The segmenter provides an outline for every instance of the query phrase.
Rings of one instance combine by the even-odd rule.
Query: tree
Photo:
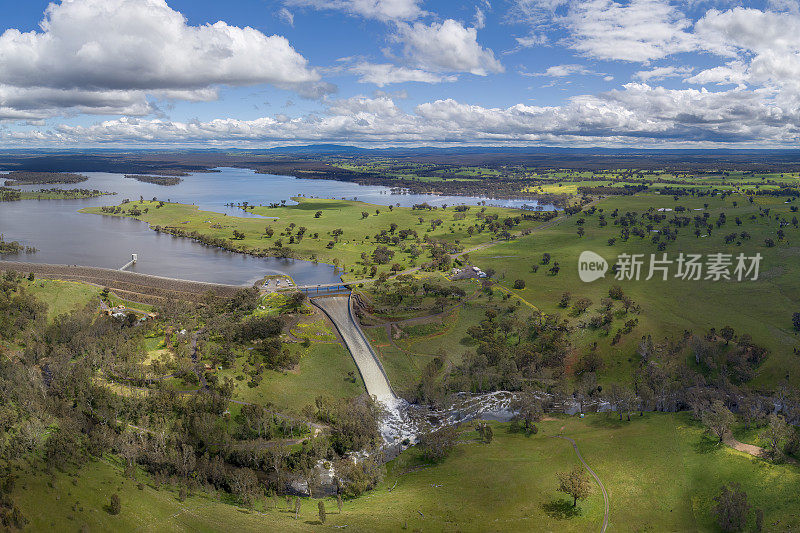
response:
[[[571,294],[568,292],[564,292],[562,295],[558,305],[562,308],[566,308],[569,307],[570,302],[571,298]]]
[[[574,302],[573,306],[574,312],[578,315],[582,314],[592,305],[592,301],[587,298],[581,298]]]
[[[513,421],[517,424],[521,424],[527,435],[538,433],[538,430],[535,424],[540,421],[543,415],[543,409],[541,403],[531,392],[526,391],[519,394],[511,404],[511,409],[516,412]]]
[[[493,438],[493,431],[491,427],[492,426],[486,425],[484,429],[483,435],[483,439],[486,444],[490,444],[492,442]]]
[[[489,425],[484,422],[481,422],[476,425],[476,430],[480,436],[480,440],[486,444],[490,444],[493,439],[493,430]]]
[[[395,253],[393,250],[389,250],[386,246],[378,246],[371,254],[373,262],[380,264],[387,264],[391,260]]]
[[[320,500],[318,502],[318,512],[320,521],[324,524],[326,520],[326,511],[324,501]]]
[[[450,425],[434,431],[425,433],[420,436],[418,441],[418,445],[423,456],[427,459],[435,462],[444,459],[450,452],[455,445],[458,434],[458,427],[454,425]]]
[[[296,496],[294,506],[295,516],[295,520],[299,519],[299,514],[301,507],[301,501],[299,497],[297,497]]]
[[[775,413],[769,415],[768,425],[760,435],[768,444],[768,453],[775,459],[779,459],[783,454],[781,443],[789,436],[789,429],[783,417]]]
[[[761,406],[756,398],[749,396],[745,396],[738,404],[740,414],[745,425],[745,429],[749,429],[751,424],[760,420],[763,416]]]
[[[636,406],[636,398],[632,390],[625,386],[613,382],[609,388],[606,397],[609,402],[619,415],[621,421],[626,413],[628,421],[630,421],[630,413]]]
[[[293,312],[297,312],[302,306],[306,299],[306,294],[300,291],[292,293],[286,303],[287,308]]]
[[[114,515],[118,515],[121,511],[121,501],[119,495],[115,493],[111,495],[109,510],[110,514]]]
[[[738,483],[733,482],[722,486],[719,495],[714,498],[715,504],[713,511],[716,516],[718,524],[723,531],[728,532],[736,532],[741,531],[745,528],[749,511],[751,507],[748,501],[747,494],[743,491]]]
[[[524,280],[518,279],[516,279],[513,286],[515,290],[516,289],[520,290],[525,288],[526,284]]]
[[[800,331],[800,312],[794,312],[792,316],[792,323],[793,327],[796,331]]]
[[[573,507],[576,507],[578,499],[584,499],[591,493],[591,486],[589,478],[585,471],[582,467],[576,467],[570,472],[563,472],[558,474],[559,484],[558,491],[567,494],[573,498]]]
[[[252,501],[252,497],[256,490],[258,485],[258,479],[254,471],[249,468],[245,467],[235,469],[230,476],[230,484],[231,492],[235,495],[244,503],[249,505]]]
[[[719,442],[722,442],[725,434],[734,422],[734,414],[719,400],[715,400],[710,407],[702,412],[701,419],[711,432],[719,438]]]
[[[720,336],[726,341],[726,345],[728,345],[731,339],[732,341],[733,338],[735,333],[734,329],[730,326],[724,326],[720,331]]]

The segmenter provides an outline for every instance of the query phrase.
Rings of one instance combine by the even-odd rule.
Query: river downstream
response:
[[[236,285],[248,285],[268,274],[283,273],[290,275],[300,284],[332,283],[339,281],[339,275],[332,266],[299,260],[272,258],[258,258],[204,246],[191,240],[151,231],[146,223],[131,219],[82,214],[77,211],[86,207],[117,204],[124,199],[155,198],[196,205],[201,209],[224,213],[233,216],[254,216],[227,205],[247,202],[254,205],[287,202],[294,196],[355,199],[376,204],[409,206],[424,202],[434,205],[477,204],[481,202],[512,207],[536,204],[529,200],[495,200],[483,198],[406,194],[392,194],[391,188],[380,186],[362,186],[355,183],[258,174],[246,169],[223,168],[219,172],[191,174],[175,186],[162,186],[126,179],[123,175],[107,173],[84,173],[90,180],[76,184],[21,186],[21,190],[37,190],[43,188],[77,188],[116,192],[117,196],[105,196],[81,200],[30,200],[0,203],[0,232],[7,238],[38,249],[36,254],[0,254],[0,259],[15,261],[119,268],[129,261],[132,253],[138,254],[138,260],[130,271],[189,280]]]

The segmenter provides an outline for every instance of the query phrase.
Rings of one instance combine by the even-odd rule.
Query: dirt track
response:
[[[23,273],[32,273],[42,278],[84,282],[111,289],[122,298],[143,303],[160,304],[166,299],[178,299],[190,301],[200,300],[208,291],[212,291],[220,297],[229,297],[243,287],[182,280],[123,271],[93,267],[43,264],[6,261],[0,261],[0,271],[12,270]]]
[[[601,533],[605,533],[608,525],[609,517],[609,497],[606,488],[594,470],[589,467],[580,452],[576,443],[572,438],[560,435],[554,435],[553,438],[557,438],[565,440],[571,443],[576,454],[582,464],[593,477],[601,489],[604,499],[604,517],[601,528]]]

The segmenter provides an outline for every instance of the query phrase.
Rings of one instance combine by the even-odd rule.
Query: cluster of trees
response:
[[[21,245],[18,241],[5,241],[4,236],[0,233],[0,254],[18,254],[22,252],[30,253],[34,253],[38,250],[34,247]]]
[[[37,184],[62,184],[79,183],[88,180],[88,177],[78,174],[68,173],[46,172],[14,171],[4,175],[7,179],[4,184],[7,186]]]
[[[734,481],[722,486],[718,495],[714,497],[713,513],[721,530],[727,533],[734,533],[746,530],[751,516],[752,516],[753,530],[759,533],[763,528],[764,513],[762,509],[753,508],[749,502],[747,493],[743,491],[740,485]]]
[[[612,346],[618,344],[623,336],[631,333],[638,324],[638,317],[632,316],[640,313],[641,309],[629,296],[625,295],[620,286],[616,285],[609,289],[608,297],[601,299],[600,305],[595,314],[578,323],[578,327],[602,331],[605,335],[609,335],[615,318],[627,319],[623,326],[617,329],[611,341]],[[572,317],[582,317],[593,304],[592,300],[586,297],[576,298],[569,292],[564,292],[557,306],[567,310]],[[589,358],[593,361],[597,361],[597,354],[593,350],[582,359]],[[598,371],[599,367],[589,369],[593,371]],[[620,303],[619,309],[616,306],[616,302]]]
[[[125,178],[134,179],[141,182],[165,186],[170,186],[179,184],[182,180],[180,177],[174,176],[163,176],[141,175],[131,175],[129,174],[124,176]]]
[[[595,186],[591,187],[587,186],[581,186],[577,189],[579,193],[584,195],[607,196],[621,196],[619,195],[629,196],[649,189],[648,185],[640,184],[633,185],[629,184],[623,184],[621,187],[617,186]]]
[[[18,201],[22,199],[22,194],[20,190],[4,187],[0,187],[0,202],[11,201]]]
[[[21,201],[23,198],[28,199],[45,199],[49,198],[66,199],[80,199],[94,197],[106,194],[96,189],[92,190],[84,189],[63,189],[57,188],[47,189],[43,189],[33,192],[26,192],[23,196],[23,192],[19,190],[0,186],[0,202],[11,201]]]
[[[525,320],[519,319],[514,305],[505,306],[501,302],[485,311],[484,319],[467,329],[468,343],[475,346],[474,351],[466,352],[457,364],[446,364],[446,355],[435,357],[422,371],[417,386],[402,393],[409,401],[442,405],[452,392],[487,392],[501,390],[517,391],[518,402],[513,406],[518,415],[513,425],[526,433],[535,432],[536,422],[545,408],[551,408],[565,401],[578,402],[580,410],[587,403],[598,405],[606,403],[623,419],[637,411],[693,409],[697,417],[709,421],[723,411],[717,409],[717,402],[753,422],[758,420],[772,430],[764,438],[775,442],[771,453],[791,453],[795,446],[791,431],[782,431],[780,422],[800,421],[800,398],[785,392],[772,403],[785,406],[775,421],[768,420],[770,400],[748,396],[745,387],[767,355],[767,350],[755,344],[747,333],[738,333],[728,326],[697,335],[687,331],[679,338],[656,342],[649,336],[642,337],[635,354],[638,363],[632,385],[612,383],[602,387],[597,384],[596,373],[604,366],[595,344],[580,356],[575,367],[578,378],[573,384],[565,379],[565,358],[572,350],[570,343],[571,326],[558,315],[536,314]],[[384,286],[376,295],[375,302],[395,311],[399,305],[420,309],[419,283],[402,278]],[[611,310],[613,302],[623,302],[615,314],[635,312],[637,307],[618,286],[613,286],[597,316],[603,316]],[[593,303],[573,301],[570,295],[565,295],[565,307],[587,309]],[[630,333],[636,324],[635,318],[625,323],[617,334]]]
[[[421,282],[410,275],[400,275],[389,281],[377,284],[373,287],[375,306],[371,306],[368,311],[372,313],[381,313],[383,309],[391,310],[390,315],[400,309],[407,310],[427,308],[435,312],[441,312],[450,304],[460,302],[467,296],[463,288],[455,284],[438,283],[433,281],[427,281]]]
[[[233,417],[228,409],[234,388],[232,380],[217,380],[214,373],[205,373],[199,360],[191,359],[214,345],[219,353],[230,351],[251,356],[255,368],[281,368],[292,363],[280,358],[285,351],[278,340],[284,324],[283,318],[254,315],[259,303],[257,291],[244,289],[228,300],[209,296],[201,306],[169,301],[161,308],[157,322],[144,323],[98,314],[96,304],[45,321],[45,307],[23,290],[20,276],[12,273],[4,275],[0,289],[0,337],[13,340],[24,348],[13,360],[0,356],[0,459],[6,462],[25,457],[41,457],[42,469],[73,471],[92,458],[111,451],[124,459],[128,476],[134,477],[138,467],[148,471],[156,483],[172,483],[186,490],[220,490],[233,495],[247,505],[268,492],[285,493],[293,480],[305,480],[311,492],[319,486],[319,463],[326,462],[336,465],[339,493],[345,496],[359,494],[379,482],[382,472],[380,456],[355,462],[344,457],[357,450],[374,450],[381,441],[378,425],[382,413],[367,397],[341,402],[319,400],[319,413],[311,413],[307,418],[285,415],[268,406],[246,405]],[[144,381],[145,337],[153,331],[167,333],[167,347],[177,359],[187,361],[185,371],[200,378],[200,390],[182,393],[159,381]],[[0,520],[4,527],[18,527],[25,521],[10,499],[13,482],[0,480]],[[331,434],[308,440],[300,447],[290,449],[285,439],[309,434],[309,419],[325,419]],[[96,378],[114,379],[125,386],[150,387],[143,394],[119,395]],[[295,312],[303,304],[300,296],[287,302],[286,312]]]
[[[708,211],[690,217],[684,214],[688,209],[684,206],[676,206],[671,215],[651,207],[642,213],[634,212],[621,213],[618,208],[607,214],[604,209],[594,206],[587,210],[583,211],[583,215],[597,215],[598,227],[602,228],[608,226],[609,222],[607,215],[613,220],[613,224],[621,229],[618,237],[608,238],[608,245],[613,246],[619,241],[627,241],[633,236],[643,239],[647,238],[661,250],[665,250],[668,243],[676,240],[681,228],[694,227],[693,235],[698,238],[706,235],[710,236],[714,230],[723,228],[729,221],[727,215],[722,211],[714,221]],[[766,220],[774,219],[778,228],[775,235],[779,242],[787,236],[784,228],[791,226],[795,228],[800,227],[800,220],[795,215],[790,219],[780,214],[770,215],[770,208],[759,208],[758,216],[754,214],[750,215],[749,220],[758,220],[759,217]],[[750,232],[737,230],[724,236],[724,243],[740,246],[742,242],[751,238]],[[576,220],[579,236],[583,236],[585,231],[586,218],[582,217]],[[765,238],[765,246],[770,247],[775,245],[774,238]],[[738,216],[733,218],[737,228],[743,224],[742,218]],[[723,199],[726,194],[720,194]],[[738,202],[733,202],[735,208]],[[710,204],[706,203],[706,210]]]
[[[433,462],[437,462],[442,460],[447,457],[456,444],[459,433],[459,426],[457,424],[442,427],[436,430],[423,433],[418,439],[417,446],[422,456],[427,460]]]
[[[405,393],[411,400],[438,404],[448,394],[461,391],[484,392],[499,390],[520,391],[526,383],[545,373],[560,376],[563,372],[565,358],[569,348],[568,327],[555,315],[537,314],[524,322],[516,319],[511,308],[499,312],[493,309],[487,309],[483,321],[467,328],[467,334],[476,347],[475,352],[466,352],[459,363],[452,367],[446,375],[441,375],[442,363],[427,369],[416,389]]]
[[[0,339],[11,340],[30,326],[34,324],[42,325],[46,316],[47,306],[35,298],[30,292],[26,291],[22,283],[22,276],[10,269],[0,279]]]
[[[28,521],[13,499],[12,495],[16,481],[16,479],[10,467],[6,465],[4,469],[0,472],[0,525],[4,530],[11,531],[15,529],[22,529],[27,525]]]

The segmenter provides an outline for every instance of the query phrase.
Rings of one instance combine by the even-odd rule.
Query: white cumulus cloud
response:
[[[213,87],[223,85],[272,84],[279,87],[311,93],[318,91],[320,76],[283,36],[268,36],[252,28],[231,26],[223,22],[190,27],[182,14],[170,8],[164,0],[65,0],[49,5],[38,31],[24,32],[11,28],[0,36],[0,107],[11,107],[40,99],[44,115],[58,108],[105,109],[133,114],[147,105],[147,95],[168,96],[198,100],[214,96]],[[71,100],[83,100],[71,106]]]
[[[800,139],[800,106],[797,98],[765,90],[744,90],[739,88],[714,92],[703,89],[667,89],[642,83],[629,83],[618,89],[596,95],[576,95],[557,107],[520,104],[503,107],[489,107],[462,102],[448,98],[419,104],[409,111],[401,108],[390,95],[361,96],[328,101],[325,112],[291,117],[282,115],[246,120],[229,118],[187,122],[129,117],[83,126],[62,125],[50,131],[8,132],[0,135],[6,143],[60,142],[152,144],[255,145],[315,142],[323,141],[365,144],[435,144],[458,143],[476,144],[655,145],[698,143],[717,145],[740,144],[794,146]]]
[[[436,22],[428,25],[419,22],[411,24],[399,23],[397,29],[396,40],[402,44],[405,57],[411,63],[420,68],[430,71],[466,72],[482,76],[492,73],[502,72],[504,68],[491,50],[482,47],[477,41],[477,28],[467,27],[452,19],[448,19],[440,23]]]
[[[624,3],[613,0],[588,0],[572,2],[563,22],[571,34],[568,40],[570,47],[588,56],[600,59],[640,62],[645,62],[694,49],[694,40],[692,35],[686,31],[691,22],[666,0],[632,0]]]

